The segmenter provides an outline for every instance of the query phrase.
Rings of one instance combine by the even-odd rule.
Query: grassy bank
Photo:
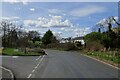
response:
[[[3,51],[2,55],[17,56],[38,56],[43,54],[41,53],[33,52],[29,52],[25,53],[20,51],[15,50],[17,49],[11,48],[5,48]]]
[[[0,49],[0,55],[2,55],[2,53],[3,49],[1,47]]]
[[[93,51],[89,52],[84,52],[84,54],[85,54],[98,59],[104,61],[113,65],[118,66],[119,63],[120,65],[120,57],[119,59],[120,55],[120,52],[118,51],[108,51],[104,52],[96,51]]]

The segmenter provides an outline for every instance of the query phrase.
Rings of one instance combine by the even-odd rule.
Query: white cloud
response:
[[[55,37],[59,40],[63,37],[61,37],[62,32],[58,31],[60,32],[56,32],[52,31]]]
[[[60,30],[65,30],[65,28],[61,28]]]
[[[49,9],[48,12],[53,14],[57,14],[62,12],[62,10],[56,9]]]
[[[61,39],[63,37],[70,37],[70,36],[74,37],[78,36],[82,36],[90,32],[90,28],[89,27],[83,28],[79,26],[81,25],[76,25],[76,26],[71,23],[68,19],[63,19],[63,17],[61,16],[51,16],[50,18],[40,17],[36,20],[24,20],[23,23],[23,27],[21,29],[24,31],[28,32],[29,31],[33,31],[31,30],[37,31],[41,33],[41,35],[45,35],[44,34],[46,31],[47,30],[43,28],[47,28],[47,29],[51,27],[59,27],[55,30],[53,30],[53,34],[55,35],[57,39]],[[15,21],[20,21],[20,18],[18,17],[4,17],[4,19],[11,20],[12,22]]]
[[[29,26],[27,27],[32,26],[36,26],[37,22],[38,21],[32,20],[24,20],[24,26]]]
[[[73,26],[75,27],[71,27],[67,28],[68,27],[64,28],[61,28],[61,29],[63,32],[71,34],[75,37],[76,35],[76,37],[79,36],[83,36],[91,32],[91,31],[90,27],[87,27],[83,28],[85,27],[81,27]]]
[[[14,17],[1,17],[0,19],[3,20],[16,21],[20,20],[20,18],[16,16],[12,16]]]
[[[35,8],[30,8],[30,11],[35,11]]]
[[[24,22],[25,26],[29,26],[42,27],[46,28],[51,27],[61,28],[62,27],[71,27],[72,25],[72,24],[68,19],[64,20],[63,21],[63,17],[61,16],[51,16],[51,18],[47,19],[49,18],[39,17],[38,20],[25,20]]]
[[[87,7],[80,8],[70,11],[70,13],[72,16],[81,17],[89,16],[90,15],[96,13],[104,12],[106,9],[104,7],[100,6],[94,6],[96,5],[92,6],[91,5],[89,6],[85,6]]]
[[[75,28],[73,31],[75,36],[83,36],[91,32],[91,31],[90,27],[85,27],[87,28]]]
[[[25,5],[27,5],[28,0],[2,0],[2,2],[8,2],[12,4],[15,3],[20,3],[21,2]]]
[[[29,2],[119,2],[119,0],[29,0]]]

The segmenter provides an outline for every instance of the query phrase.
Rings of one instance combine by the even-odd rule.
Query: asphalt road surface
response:
[[[97,61],[84,56],[80,55],[80,52],[71,51],[67,52],[68,51],[49,50],[45,50],[48,55],[42,56],[10,56],[12,57],[4,56],[2,58],[2,65],[12,70],[15,75],[16,78],[118,78],[118,69],[116,69],[112,67]]]

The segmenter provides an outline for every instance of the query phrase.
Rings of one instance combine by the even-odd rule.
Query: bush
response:
[[[46,54],[45,51],[39,48],[35,48],[33,49],[27,49],[27,52],[32,52],[41,54],[45,55]]]
[[[91,33],[86,35],[84,38],[86,44],[86,48],[87,50],[96,51],[103,49],[104,47],[101,43],[101,39],[103,34],[99,32],[93,32]]]
[[[91,42],[86,45],[86,48],[89,52],[89,50],[92,51],[98,51],[104,49],[104,47],[101,43],[100,45],[100,42],[96,42],[95,41]]]
[[[63,50],[70,51],[68,50],[73,50],[77,49],[74,44],[75,43],[51,43],[53,44],[49,44],[48,43],[47,48],[51,48]]]
[[[94,41],[100,41],[102,36],[102,34],[98,32],[93,32],[89,34],[87,34],[84,38],[84,39],[86,43],[86,44],[91,42]]]

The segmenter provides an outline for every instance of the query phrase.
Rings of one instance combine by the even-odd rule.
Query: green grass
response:
[[[41,55],[43,54],[33,52],[29,52],[25,53],[23,52],[17,51],[16,52],[14,48],[5,48],[3,51],[2,55],[6,55],[15,56],[36,56]]]
[[[114,54],[115,54],[119,55],[120,53],[116,51],[111,51],[105,52],[93,51],[91,52],[87,52],[87,55],[92,56],[98,58],[102,60],[110,61],[114,63],[120,64],[120,58],[118,56],[114,56]]]

